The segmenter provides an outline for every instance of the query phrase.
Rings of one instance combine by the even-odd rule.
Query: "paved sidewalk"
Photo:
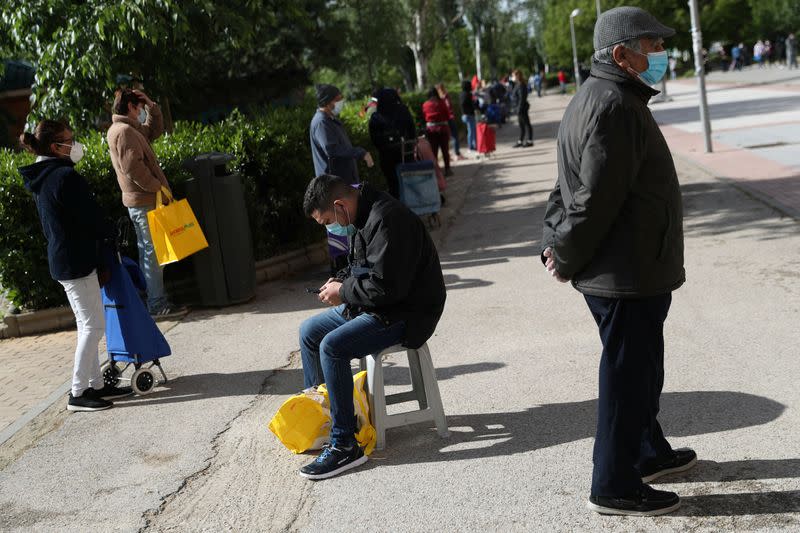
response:
[[[673,446],[695,446],[701,459],[696,468],[657,485],[681,493],[684,506],[675,514],[654,519],[602,517],[584,509],[590,480],[599,346],[596,329],[578,292],[547,277],[537,255],[544,204],[555,180],[555,133],[567,98],[551,96],[533,101],[535,148],[510,150],[517,128],[507,125],[498,134],[499,151],[492,160],[458,170],[448,200],[454,210],[438,240],[448,288],[448,306],[430,345],[452,436],[443,440],[423,425],[389,430],[386,450],[374,453],[363,468],[318,484],[299,477],[296,470],[311,457],[287,453],[265,427],[282,401],[303,386],[297,351],[297,325],[321,309],[303,290],[325,275],[320,271],[261,286],[256,301],[220,311],[196,311],[167,334],[175,354],[167,361],[175,379],[152,395],[120,402],[109,412],[68,416],[0,470],[0,531],[348,531],[365,527],[378,531],[690,531],[797,530],[800,526],[800,389],[796,386],[800,264],[796,252],[800,244],[797,223],[682,160],[678,161],[686,214],[687,284],[676,293],[667,326],[666,380],[661,421]],[[391,391],[408,385],[407,363],[398,355],[389,359],[386,378]],[[768,265],[752,258],[769,257]]]
[[[707,82],[714,84],[760,85],[764,84],[775,85],[796,85],[800,84],[800,69],[794,69],[790,70],[776,64],[772,66],[760,69],[756,66],[750,66],[746,67],[741,71],[724,71],[714,70],[707,74]]]
[[[63,392],[65,403],[68,387],[72,374],[76,341],[76,332],[72,330],[40,335],[0,340],[0,434],[17,420],[32,411],[37,411],[45,408],[48,398],[55,392],[59,391]],[[177,325],[176,321],[159,322],[160,329],[165,332]],[[105,339],[100,344],[101,361],[105,359]]]
[[[669,84],[668,91],[673,101],[650,106],[673,152],[703,167],[717,177],[729,180],[750,193],[767,201],[787,215],[800,219],[800,84],[791,88],[768,85],[756,87],[735,87],[723,85],[710,85],[708,93],[709,113],[711,119],[713,152],[705,154],[696,85],[685,82]],[[799,77],[800,71],[791,71]]]

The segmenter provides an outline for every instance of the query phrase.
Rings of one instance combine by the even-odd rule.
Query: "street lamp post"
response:
[[[699,11],[697,0],[689,0],[692,29],[692,36],[695,65],[695,73],[697,77],[700,101],[700,116],[704,132],[705,148],[707,153],[712,153],[711,127],[708,109],[705,80],[702,35],[700,25]]]
[[[597,17],[599,18],[601,14],[601,7],[600,0],[596,0],[596,5]]]
[[[580,77],[577,54],[576,40],[574,26],[574,17],[578,16],[581,12],[580,8],[575,8],[570,15],[570,25],[572,41],[573,55],[574,67],[574,71],[576,83],[576,89],[580,88]]]

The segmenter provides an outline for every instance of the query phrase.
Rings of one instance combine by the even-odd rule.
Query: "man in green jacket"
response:
[[[603,346],[600,369],[597,431],[593,456],[594,466],[589,508],[599,513],[645,516],[663,514],[677,509],[681,502],[675,493],[652,489],[648,484],[663,475],[692,468],[697,456],[691,449],[674,450],[665,439],[657,418],[664,379],[664,350],[663,327],[671,302],[671,293],[685,282],[681,193],[670,151],[646,103],[658,92],[649,87],[663,78],[668,62],[662,39],[675,33],[641,8],[621,7],[604,12],[595,25],[592,74],[567,107],[558,132],[558,180],[548,202],[544,224],[542,260],[550,274],[561,282],[570,281],[583,295],[598,326]]]

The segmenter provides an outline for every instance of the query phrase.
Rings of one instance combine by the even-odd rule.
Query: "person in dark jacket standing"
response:
[[[104,310],[99,287],[110,279],[109,268],[103,259],[105,247],[110,245],[110,227],[84,179],[73,167],[83,157],[83,146],[74,140],[73,133],[68,126],[58,121],[44,120],[37,125],[34,133],[24,133],[20,139],[23,146],[37,155],[36,163],[19,168],[26,187],[33,195],[47,243],[48,260],[51,277],[63,286],[76,319],[78,338],[74,365],[72,385],[67,404],[68,411],[95,411],[107,409],[113,405],[107,398],[133,395],[133,389],[105,385],[100,371],[98,345],[105,332]]]
[[[462,91],[460,95],[460,102],[462,113],[462,122],[464,122],[467,128],[467,138],[469,150],[477,151],[476,123],[475,116],[475,105],[470,82],[464,81],[462,84]]]
[[[448,111],[448,124],[455,154],[457,160],[462,160],[465,158],[461,155],[458,134],[458,130],[452,103],[450,96],[444,83],[439,82],[435,87],[439,94],[440,98],[445,105]]]
[[[521,71],[515,70],[512,75],[512,79],[515,83],[512,95],[512,100],[515,104],[517,108],[517,115],[520,132],[520,136],[518,142],[512,147],[516,148],[533,146],[533,131],[529,116],[530,105],[528,99],[528,87],[525,83]]]
[[[674,450],[665,439],[657,418],[664,379],[664,350],[663,327],[671,302],[671,293],[685,282],[681,193],[671,154],[662,134],[647,105],[656,91],[650,88],[666,73],[667,58],[662,39],[675,33],[641,8],[621,7],[603,12],[595,26],[592,74],[567,107],[558,132],[558,180],[548,202],[544,223],[542,259],[551,275],[563,282],[570,280],[585,299],[598,326],[603,347],[600,369],[597,429],[593,456],[594,470],[588,507],[598,513],[647,516],[668,513],[678,508],[681,500],[675,493],[653,489],[647,484],[663,475],[690,469],[696,462],[696,453],[689,449]]]
[[[365,184],[357,191],[339,177],[324,175],[313,179],[305,193],[304,212],[332,232],[350,235],[349,265],[347,269],[325,283],[320,289],[319,300],[332,308],[305,321],[299,329],[305,388],[327,383],[332,421],[331,444],[315,460],[301,469],[300,474],[311,479],[325,479],[360,465],[367,459],[355,439],[355,417],[352,397],[353,385],[350,360],[375,353],[396,344],[418,349],[432,335],[444,309],[446,293],[441,267],[435,246],[422,221],[396,199]]]
[[[377,92],[377,109],[371,116],[369,122],[369,129],[371,140],[378,150],[381,169],[387,181],[389,192],[394,198],[399,198],[399,188],[396,168],[403,160],[403,141],[415,141],[416,137],[414,120],[408,108],[404,105],[395,89],[385,88]]]

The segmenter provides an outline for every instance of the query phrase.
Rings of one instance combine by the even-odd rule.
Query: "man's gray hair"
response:
[[[601,49],[594,52],[593,57],[593,61],[599,63],[614,64],[613,55],[613,50],[616,46],[621,45],[638,52],[641,52],[641,40],[643,38],[636,38],[627,40]],[[654,39],[656,45],[663,44],[663,38],[658,37]]]
[[[606,64],[614,64],[613,55],[613,50],[616,46],[621,45],[627,48],[629,48],[635,51],[641,51],[641,45],[640,38],[634,38],[603,48],[594,52],[593,57],[594,62]]]

